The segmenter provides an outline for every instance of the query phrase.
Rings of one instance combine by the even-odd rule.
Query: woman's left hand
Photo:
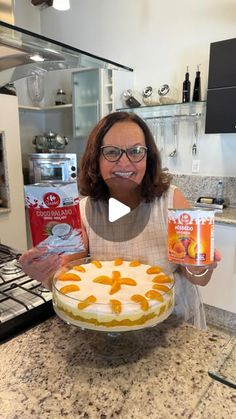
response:
[[[221,255],[219,251],[215,249],[214,256],[214,261],[212,264],[205,267],[203,266],[195,266],[191,265],[185,266],[181,266],[181,271],[186,278],[192,283],[195,285],[205,286],[210,281],[212,274],[214,270],[217,266],[217,261],[218,263],[221,259]]]

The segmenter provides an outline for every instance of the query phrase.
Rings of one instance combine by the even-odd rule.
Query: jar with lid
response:
[[[55,97],[55,105],[63,105],[67,104],[67,98],[66,94],[63,90],[63,88],[62,90],[61,88],[57,90]]]
[[[167,84],[163,84],[158,90],[160,104],[173,104],[178,102],[178,92],[177,88],[174,87]]]
[[[142,105],[142,95],[140,92],[129,89],[124,91],[123,91],[121,96],[123,104],[126,108],[126,106],[132,108],[138,107]]]
[[[158,90],[157,88],[152,88],[152,86],[147,86],[143,91],[142,93],[143,97],[143,102],[147,105],[160,105]]]

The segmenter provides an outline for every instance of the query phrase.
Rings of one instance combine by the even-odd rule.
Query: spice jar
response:
[[[174,87],[167,85],[169,84],[163,84],[158,90],[160,104],[170,104],[177,103],[178,101],[178,90]]]
[[[160,104],[158,90],[157,88],[152,88],[151,86],[147,86],[143,91],[142,96],[143,94],[143,102],[147,105],[158,105]]]
[[[121,95],[124,106],[129,106],[127,107],[133,108],[141,106],[142,102],[142,97],[141,93],[138,92],[130,89],[123,91],[122,95]]]
[[[55,96],[55,105],[63,105],[67,104],[67,98],[66,93],[62,90],[64,89],[58,89]]]

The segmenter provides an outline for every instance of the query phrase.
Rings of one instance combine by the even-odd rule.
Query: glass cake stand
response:
[[[208,372],[209,376],[214,379],[224,384],[236,389],[236,336],[232,336],[225,346],[223,348],[220,354],[214,363],[210,368]]]
[[[53,282],[53,308],[57,315],[66,323],[76,327],[82,332],[90,347],[99,357],[114,359],[119,359],[122,357],[129,357],[134,355],[141,349],[142,345],[145,341],[145,331],[150,330],[151,328],[167,318],[171,313],[174,307],[167,308],[163,317],[159,322],[158,320],[153,324],[146,326],[138,326],[136,325],[134,330],[114,330],[114,328],[110,331],[105,331],[85,323],[85,326],[75,319],[68,316],[68,313],[65,312],[58,306],[57,297],[60,292],[56,285],[57,278],[60,274],[65,272],[77,265],[84,265],[91,262],[92,258],[88,257],[87,258],[74,260],[70,262],[56,273]],[[62,296],[67,300],[76,301],[80,302],[77,298],[67,295]],[[95,301],[94,306],[104,306],[104,303],[96,303]],[[170,291],[172,292],[174,285],[174,281],[170,286]],[[155,301],[155,308],[162,303]],[[134,258],[128,258],[127,256],[126,260],[131,260]],[[126,304],[136,304],[130,302]]]
[[[98,357],[107,359],[116,360],[123,358],[128,358],[132,357],[138,353],[142,349],[143,341],[142,336],[144,329],[134,331],[126,332],[108,332],[96,331],[89,329],[80,328],[86,338],[88,344],[90,348]]]

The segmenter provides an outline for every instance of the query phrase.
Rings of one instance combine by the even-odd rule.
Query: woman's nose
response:
[[[126,153],[127,152],[123,152],[118,162],[127,163],[127,161],[130,162],[130,161]]]

